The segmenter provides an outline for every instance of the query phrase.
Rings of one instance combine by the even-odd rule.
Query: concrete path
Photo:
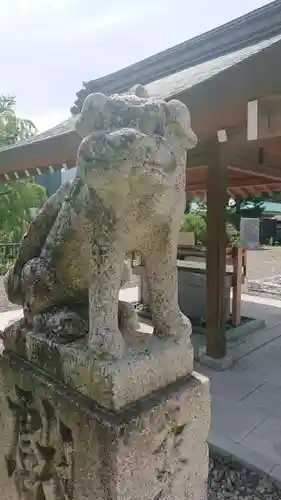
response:
[[[236,359],[234,366],[225,372],[215,372],[196,363],[195,369],[209,377],[211,382],[212,408],[212,421],[209,439],[210,444],[224,453],[230,454],[247,464],[268,474],[281,483],[281,301],[274,299],[243,295],[243,315],[266,319],[267,328],[258,331],[239,341],[231,349],[232,353]],[[21,310],[0,313],[0,330],[21,316]],[[134,301],[138,299],[138,290],[135,286],[128,289],[121,290],[120,296],[123,300]]]
[[[221,451],[232,455],[247,464],[268,474],[281,484],[281,301],[259,297],[243,296],[243,315],[266,319],[267,327],[249,336],[248,341],[241,343],[235,347],[236,361],[234,366],[225,372],[216,372],[197,364],[196,369],[210,378],[211,384],[212,406],[212,421],[209,442]]]

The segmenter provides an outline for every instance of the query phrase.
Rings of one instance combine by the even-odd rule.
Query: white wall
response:
[[[75,177],[77,168],[75,166],[74,168],[67,170],[62,169],[61,174],[61,180],[62,184],[68,181],[73,181]]]

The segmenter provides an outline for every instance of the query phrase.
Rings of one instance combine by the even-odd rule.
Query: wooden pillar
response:
[[[240,246],[233,248],[233,287],[232,310],[232,324],[237,327],[241,322],[241,303],[242,285],[244,280],[243,263],[244,251],[244,247]]]
[[[226,354],[225,312],[225,285],[226,263],[226,215],[227,193],[227,165],[224,159],[226,144],[215,142],[210,145],[210,160],[207,173],[207,255],[206,262],[207,304],[206,339],[206,354],[211,357],[216,359],[223,358]]]

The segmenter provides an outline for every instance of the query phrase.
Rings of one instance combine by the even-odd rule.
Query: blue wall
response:
[[[60,186],[61,184],[61,171],[56,171],[56,172],[44,174],[36,177],[36,181],[37,183],[45,188],[47,192],[48,196],[50,196],[55,193]]]
[[[76,167],[69,170],[62,170],[37,176],[36,179],[37,184],[42,185],[46,189],[48,196],[50,196],[55,193],[64,182],[73,180],[76,174]]]

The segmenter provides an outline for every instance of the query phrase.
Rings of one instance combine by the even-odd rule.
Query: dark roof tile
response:
[[[231,53],[205,62],[193,67],[181,71],[150,83],[146,85],[147,92],[153,97],[160,97],[166,99],[170,98],[203,82],[214,77],[229,68],[236,65],[262,51],[276,43],[281,41],[281,35],[261,42]],[[0,153],[4,150],[10,149],[39,141],[47,140],[55,136],[66,134],[75,130],[75,124],[79,115],[75,115],[54,127],[40,134],[38,134],[26,141],[22,141],[13,145],[5,147],[0,149]]]
[[[264,6],[212,30],[130,66],[98,79],[83,83],[83,88],[77,92],[77,99],[71,110],[72,114],[79,113],[86,96],[93,92],[103,92],[107,94],[124,91],[137,83],[144,85],[191,67],[241,49],[277,35],[281,34],[281,0],[276,0]]]

